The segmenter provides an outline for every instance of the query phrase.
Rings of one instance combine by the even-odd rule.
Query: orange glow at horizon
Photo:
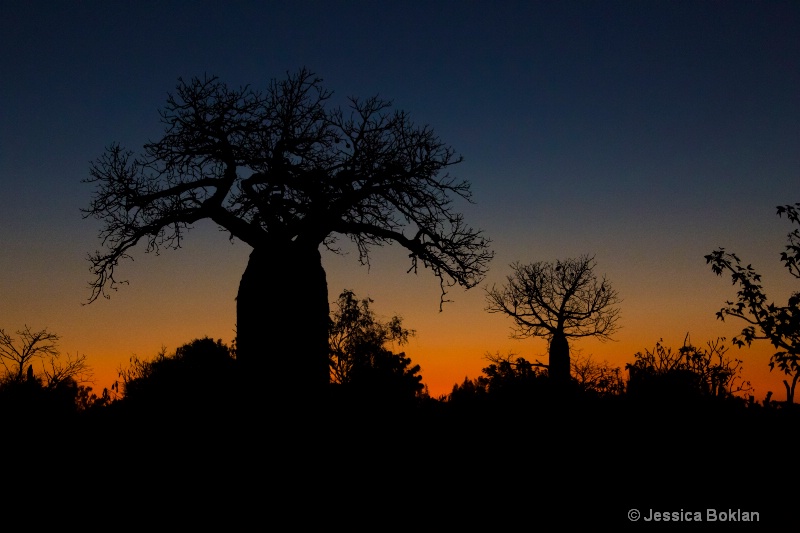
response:
[[[418,314],[403,314],[404,326],[417,331],[405,346],[389,346],[395,352],[405,352],[412,362],[421,366],[420,373],[431,397],[436,398],[449,394],[455,384],[482,376],[482,369],[488,365],[486,354],[514,354],[533,362],[547,363],[547,341],[539,338],[517,340],[509,338],[508,319],[485,314],[476,318],[454,313],[427,310]],[[61,352],[86,354],[89,365],[94,372],[93,391],[98,394],[116,382],[120,368],[127,368],[133,355],[143,360],[153,359],[163,346],[171,354],[178,347],[196,338],[208,336],[230,345],[234,336],[233,326],[208,324],[174,328],[167,327],[160,333],[120,335],[110,333],[106,336],[99,336],[92,342],[76,342],[74,335],[62,335]],[[657,341],[674,351],[682,346],[686,332],[670,336],[641,335],[624,328],[614,341],[602,342],[591,339],[571,339],[572,358],[590,358],[597,363],[606,362],[622,370],[623,378],[627,379],[626,363],[633,363],[635,353],[653,349]],[[783,380],[787,377],[778,370],[770,371],[768,364],[774,350],[768,342],[762,341],[741,349],[731,345],[730,338],[741,329],[728,323],[724,345],[729,348],[725,357],[742,360],[742,379],[750,382],[753,390],[749,392],[760,403],[770,390],[774,400],[785,400]],[[724,328],[714,328],[715,336],[702,336],[700,331],[689,331],[691,344],[699,348],[706,348],[706,342],[716,339]],[[389,313],[381,313],[380,301],[373,305],[380,316],[386,317]],[[447,323],[451,327],[442,331]]]
[[[687,335],[696,348],[725,337],[726,357],[742,360],[742,378],[751,382],[756,401],[785,399],[784,374],[768,367],[774,348],[764,339],[740,350],[731,343],[747,323],[734,317],[716,318],[721,308],[738,297],[730,276],[715,276],[704,257],[723,246],[759,272],[768,301],[783,307],[800,286],[781,261],[789,233],[800,227],[775,209],[798,201],[800,158],[800,2],[743,2],[712,2],[605,2],[579,9],[567,2],[514,2],[500,9],[487,2],[460,2],[457,14],[447,2],[341,2],[331,11],[286,1],[278,13],[267,2],[239,2],[230,10],[211,2],[158,2],[70,2],[40,10],[26,2],[2,3],[3,118],[0,122],[0,328],[11,334],[26,327],[58,334],[61,354],[83,355],[94,374],[93,391],[99,395],[135,357],[146,361],[204,336],[232,345],[236,327],[236,295],[252,249],[208,218],[190,224],[177,248],[148,253],[145,237],[119,263],[114,276],[129,283],[86,306],[94,278],[88,257],[115,241],[104,229],[127,220],[145,222],[159,211],[208,203],[178,184],[181,171],[209,186],[215,177],[272,170],[281,153],[281,121],[264,118],[240,131],[233,123],[248,122],[284,75],[307,66],[322,80],[323,93],[303,93],[333,113],[333,123],[349,121],[354,96],[364,105],[373,96],[393,103],[381,113],[397,113],[432,134],[419,154],[404,153],[406,141],[385,144],[338,127],[341,144],[328,137],[286,156],[303,168],[336,173],[335,182],[348,179],[350,156],[374,144],[374,176],[424,177],[429,166],[441,172],[416,181],[441,180],[448,197],[441,230],[462,236],[479,230],[495,255],[484,278],[468,289],[456,284],[443,297],[439,280],[421,261],[413,271],[408,248],[378,240],[366,262],[348,235],[331,234],[340,253],[321,247],[330,303],[345,289],[374,302],[371,308],[382,321],[398,315],[415,334],[406,345],[389,347],[410,357],[433,398],[449,395],[454,385],[482,376],[487,354],[512,354],[547,364],[546,339],[511,339],[512,318],[486,312],[486,290],[505,283],[513,265],[594,255],[597,277],[605,277],[620,297],[620,328],[608,342],[570,338],[571,355],[622,368],[657,343],[678,351]],[[156,163],[146,145],[168,136],[178,151],[187,147],[163,115],[180,82],[208,74],[234,90],[255,91],[241,113],[215,99],[208,120],[219,110],[236,155],[233,167],[220,154],[188,166]],[[117,218],[83,218],[98,198],[97,165],[114,145],[133,154],[123,172],[141,187],[139,201],[163,185],[181,197],[144,210],[127,201]],[[411,239],[418,229],[395,203],[406,192],[371,186],[366,157],[359,193],[338,195],[344,202],[376,193],[366,208],[343,205],[312,216],[347,212],[367,223],[383,207],[395,206],[396,231]],[[266,198],[237,201],[240,182],[224,193],[234,216],[253,217]],[[444,167],[413,163],[440,143],[452,157]],[[388,154],[399,151],[401,166],[412,172],[394,172]],[[315,113],[308,123],[324,129],[333,124]],[[326,224],[328,228],[356,231],[368,225]],[[281,301],[265,301],[273,316],[285,309]],[[304,216],[286,204],[280,216]],[[124,190],[112,187],[111,202],[120,201]],[[196,31],[213,19],[215,32]],[[191,209],[198,216],[212,214],[212,209]],[[301,289],[283,298],[304,298]]]
[[[436,398],[447,395],[451,392],[454,385],[462,383],[465,378],[473,379],[482,375],[481,369],[491,364],[484,357],[486,353],[516,354],[532,362],[537,361],[547,363],[545,342],[540,340],[512,341],[491,351],[467,346],[441,346],[430,349],[415,346],[413,340],[410,346],[396,347],[394,351],[404,351],[414,364],[421,364],[420,373],[431,397]],[[153,359],[163,345],[170,354],[179,346],[194,339],[167,344],[148,342],[138,344],[139,349],[112,348],[99,346],[80,352],[87,354],[87,362],[94,372],[94,383],[88,383],[99,396],[104,388],[111,389],[112,384],[117,381],[120,368],[127,368],[131,357],[135,356],[143,360]],[[753,390],[740,396],[753,395],[756,401],[762,402],[769,391],[773,392],[772,400],[786,400],[783,380],[788,378],[777,369],[770,372],[768,362],[773,352],[768,342],[755,344],[750,348],[730,348],[725,356],[742,360],[742,379],[750,382]],[[627,380],[627,373],[624,369],[626,363],[632,363],[636,352],[653,349],[655,341],[650,342],[617,344],[608,352],[584,350],[577,342],[572,349],[572,357],[590,357],[597,363],[607,362],[621,368],[623,378]],[[665,340],[664,346],[677,350],[682,343],[671,344]],[[91,353],[103,353],[102,357],[92,356]],[[705,347],[697,339],[696,347]],[[230,339],[223,339],[223,343],[230,344]],[[538,349],[532,349],[538,344]]]
[[[86,354],[95,375],[94,391],[99,393],[117,380],[119,368],[126,368],[132,355],[151,360],[164,345],[169,353],[189,341],[206,336],[231,344],[235,334],[235,295],[251,248],[238,242],[233,246],[210,224],[190,235],[181,251],[159,255],[135,253],[135,260],[121,264],[121,278],[131,280],[109,299],[82,306],[88,296],[88,271],[81,251],[95,247],[94,235],[86,235],[68,264],[55,264],[43,253],[3,300],[8,309],[1,327],[12,332],[26,324],[35,329],[46,328],[62,337],[61,352]],[[420,373],[432,397],[446,395],[466,378],[475,379],[487,364],[485,353],[514,353],[531,361],[546,361],[546,342],[542,339],[510,340],[511,318],[485,312],[485,287],[504,283],[510,261],[553,260],[577,255],[593,247],[581,242],[565,247],[561,243],[534,245],[497,241],[498,254],[484,283],[467,291],[453,286],[445,297],[450,300],[439,311],[440,286],[429,270],[408,274],[408,254],[399,246],[376,249],[369,267],[359,265],[355,254],[323,254],[331,303],[345,287],[354,291],[357,297],[374,299],[373,310],[380,317],[402,316],[404,326],[417,332],[406,346],[396,347],[422,368]],[[572,354],[623,368],[637,352],[652,348],[659,341],[677,351],[688,332],[695,347],[723,336],[728,341],[740,332],[744,324],[737,320],[718,321],[716,311],[736,293],[729,280],[716,277],[704,263],[702,253],[712,251],[714,244],[688,241],[685,250],[676,247],[656,256],[621,239],[606,243],[597,255],[598,274],[605,275],[622,297],[620,329],[608,343],[589,339],[572,339]],[[759,402],[772,390],[774,399],[785,398],[781,372],[768,370],[771,346],[763,340],[746,349],[730,348],[727,356],[743,360],[743,376],[756,388],[752,393]],[[764,273],[766,292],[780,302],[793,286],[778,262],[760,250],[733,243],[742,257],[762,259],[755,265]],[[769,252],[780,250],[784,243],[785,222],[760,242]],[[652,272],[668,256],[671,269],[657,276]]]

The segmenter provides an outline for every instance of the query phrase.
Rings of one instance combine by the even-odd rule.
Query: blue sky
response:
[[[795,2],[73,2],[4,2],[0,6],[0,178],[5,193],[0,197],[0,328],[47,327],[62,335],[64,351],[87,353],[104,385],[132,353],[146,357],[203,335],[232,340],[235,292],[249,252],[242,243],[232,245],[209,224],[199,224],[182,251],[151,258],[140,253],[122,269],[132,281],[110,300],[82,306],[90,294],[87,255],[99,246],[96,223],[80,218],[93,190],[84,180],[90,164],[113,141],[135,150],[162,132],[157,113],[179,78],[215,74],[231,85],[265,86],[270,79],[305,66],[316,72],[339,97],[380,95],[433,129],[465,158],[453,173],[472,182],[475,204],[462,206],[469,222],[487,233],[497,254],[485,283],[469,292],[454,290],[443,314],[438,312],[438,285],[431,274],[408,275],[402,249],[378,250],[369,272],[352,257],[325,256],[331,301],[346,287],[375,299],[375,311],[401,315],[419,334],[406,350],[440,394],[451,383],[479,374],[485,352],[514,350],[531,358],[545,351],[543,343],[508,340],[510,321],[484,312],[483,286],[504,281],[510,261],[550,261],[592,252],[622,297],[623,326],[617,343],[575,345],[585,353],[620,364],[661,338],[677,347],[688,331],[698,344],[717,336],[732,336],[742,325],[717,321],[713,314],[736,293],[727,281],[714,277],[702,257],[720,245],[736,251],[764,273],[766,286],[779,302],[798,287],[777,262],[790,226],[775,215],[775,206],[800,201],[800,6]],[[746,357],[745,368],[766,367],[768,350]]]

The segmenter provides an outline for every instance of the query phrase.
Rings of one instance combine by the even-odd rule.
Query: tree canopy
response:
[[[328,336],[329,305],[326,279],[319,248],[340,252],[338,240],[343,237],[355,243],[361,263],[368,263],[371,248],[394,242],[409,250],[409,271],[416,271],[420,263],[440,278],[440,309],[449,286],[459,285],[470,289],[482,280],[493,254],[483,233],[470,227],[453,203],[457,199],[471,201],[470,183],[450,175],[448,170],[463,159],[428,127],[415,125],[408,114],[379,97],[348,98],[344,106],[333,104],[331,91],[310,70],[302,69],[272,82],[262,91],[246,86],[233,89],[214,76],[179,81],[175,94],[170,94],[160,117],[166,128],[161,139],[145,144],[140,156],[113,143],[91,166],[89,182],[95,185],[94,197],[84,215],[101,221],[100,239],[105,249],[90,255],[93,275],[91,302],[117,288],[117,267],[142,242],[146,253],[179,248],[192,224],[204,219],[213,221],[223,231],[253,248],[237,294],[237,355],[253,376],[274,370],[275,361],[265,363],[265,353],[286,361],[284,372],[306,376],[313,389],[329,381]]]
[[[512,271],[504,286],[487,289],[487,312],[505,314],[514,320],[513,338],[546,337],[550,339],[550,376],[563,381],[569,378],[570,367],[568,337],[596,337],[602,340],[608,339],[618,328],[619,308],[615,306],[619,301],[617,293],[603,276],[599,281],[594,272],[596,264],[594,256],[584,255],[580,257],[552,262],[537,262],[529,264],[513,263],[511,267]]]
[[[411,359],[403,352],[395,353],[390,349],[392,344],[403,346],[416,331],[403,328],[401,317],[395,316],[385,321],[380,320],[371,309],[372,300],[368,298],[358,299],[352,291],[344,290],[336,301],[336,309],[332,312],[330,336],[332,382],[370,395],[373,399],[378,396],[389,397],[393,396],[406,400],[416,398],[424,389],[419,365],[412,365]]]
[[[463,159],[427,126],[416,126],[406,112],[391,110],[392,103],[377,97],[348,99],[348,107],[330,106],[332,94],[315,74],[304,68],[282,80],[273,80],[264,92],[249,87],[231,88],[215,77],[180,80],[175,94],[170,94],[160,116],[167,129],[160,140],[148,143],[139,157],[115,143],[91,167],[89,182],[97,186],[86,214],[103,222],[100,238],[106,249],[91,255],[93,300],[118,284],[114,275],[119,262],[142,240],[148,252],[180,247],[186,231],[197,221],[210,218],[224,231],[255,248],[276,241],[301,241],[337,252],[337,235],[345,235],[357,245],[361,260],[368,263],[370,247],[394,241],[409,249],[412,269],[420,262],[434,271],[444,285],[458,283],[470,288],[482,279],[492,254],[482,233],[469,227],[452,205],[453,198],[471,199],[469,184],[445,172]]]
[[[22,381],[26,371],[27,365],[29,375],[33,373],[32,365],[35,361],[58,357],[59,353],[57,345],[60,338],[57,334],[50,332],[46,329],[34,332],[28,325],[21,330],[16,331],[17,338],[0,328],[0,361],[7,376],[18,381]]]

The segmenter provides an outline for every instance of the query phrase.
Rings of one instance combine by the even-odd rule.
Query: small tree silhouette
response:
[[[725,306],[717,313],[718,319],[723,320],[728,316],[736,317],[749,323],[732,342],[740,347],[751,344],[754,340],[766,339],[778,350],[773,355],[769,364],[771,370],[776,367],[792,378],[791,385],[787,379],[783,381],[786,391],[788,404],[794,402],[795,389],[800,375],[800,291],[791,294],[786,305],[782,306],[769,302],[761,284],[761,277],[750,264],[744,267],[737,255],[720,248],[704,257],[716,275],[730,274],[733,285],[738,285],[737,301],[727,301]],[[800,229],[795,229],[787,235],[789,243],[780,256],[785,267],[793,277],[800,279]],[[790,222],[800,225],[800,202],[793,205],[777,206],[777,213],[780,217],[785,213]]]
[[[20,382],[25,379],[26,371],[31,378],[34,372],[32,366],[35,361],[58,357],[59,353],[57,346],[59,336],[44,329],[39,331],[33,331],[26,325],[23,329],[16,332],[18,339],[13,337],[4,330],[0,328],[0,360],[8,376]]]
[[[484,357],[491,363],[482,369],[484,376],[477,377],[477,383],[485,388],[487,394],[494,399],[506,402],[519,401],[537,395],[542,389],[543,379],[549,374],[542,364],[530,362],[523,357],[519,357],[512,353],[503,356],[498,353],[494,354],[487,353]]]
[[[74,381],[78,384],[90,382],[93,374],[87,362],[85,355],[81,354],[63,356],[58,348],[59,335],[49,332],[46,328],[38,331],[33,331],[27,324],[22,330],[16,331],[16,338],[11,335],[4,330],[0,328],[0,362],[5,370],[6,378],[18,382],[34,380],[34,376],[41,381],[43,385],[49,388],[55,388],[60,384]],[[41,369],[37,372],[33,366],[38,361],[41,365]]]
[[[377,395],[386,400],[410,400],[419,396],[424,389],[419,365],[412,365],[411,359],[403,353],[395,353],[386,347],[393,342],[403,346],[415,332],[404,328],[400,317],[396,316],[385,322],[379,320],[370,307],[372,300],[367,298],[359,300],[351,290],[344,290],[340,295],[331,318],[330,338],[331,354],[331,379],[333,383],[368,394],[374,400]]]
[[[619,300],[616,292],[605,278],[598,280],[594,272],[596,264],[593,256],[584,255],[576,259],[559,260],[554,263],[540,262],[524,265],[517,262],[511,265],[512,271],[504,287],[487,289],[487,311],[491,313],[502,313],[512,318],[515,325],[512,338],[549,337],[549,376],[557,383],[566,384],[570,377],[570,353],[567,338],[596,337],[602,340],[608,339],[617,329],[619,310],[616,306]]]
[[[80,410],[86,403],[81,395],[91,388],[81,384],[91,382],[92,372],[87,363],[85,355],[62,355],[58,348],[59,336],[44,329],[35,332],[27,325],[16,333],[15,337],[0,328],[0,362],[4,371],[0,378],[0,417],[6,421],[33,427],[38,424],[40,429],[51,423],[66,420]]]

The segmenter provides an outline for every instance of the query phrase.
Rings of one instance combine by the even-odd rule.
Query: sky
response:
[[[10,333],[26,326],[59,334],[62,353],[85,354],[95,374],[94,390],[110,387],[132,356],[147,359],[204,335],[230,343],[234,336],[236,291],[250,251],[243,242],[232,242],[210,222],[198,223],[178,251],[147,255],[140,246],[119,273],[130,282],[111,297],[86,305],[91,294],[88,254],[100,248],[98,223],[81,215],[93,196],[88,167],[114,142],[135,151],[164,132],[158,114],[180,79],[213,74],[232,86],[266,87],[270,80],[307,66],[339,97],[380,95],[433,131],[465,158],[451,173],[471,182],[474,204],[458,204],[469,224],[484,231],[496,254],[485,279],[471,290],[454,288],[440,313],[438,281],[430,271],[408,274],[408,255],[397,245],[374,250],[370,268],[359,266],[357,254],[322,254],[332,303],[344,288],[374,300],[372,307],[380,317],[399,316],[416,334],[403,350],[417,364],[432,396],[447,394],[455,384],[480,375],[488,353],[514,353],[531,360],[546,360],[546,339],[511,340],[511,318],[486,312],[486,288],[505,283],[512,262],[554,261],[590,253],[620,296],[620,330],[609,343],[585,338],[572,343],[573,354],[621,367],[660,340],[677,350],[688,335],[695,346],[740,332],[743,321],[716,319],[716,312],[737,293],[730,280],[713,275],[703,256],[724,246],[761,272],[768,297],[782,304],[799,286],[778,261],[792,227],[774,208],[800,201],[800,3],[787,1],[403,2],[18,1],[0,0],[0,327]],[[769,371],[770,345],[728,351],[739,359],[759,401],[770,391],[783,398],[782,374]]]

